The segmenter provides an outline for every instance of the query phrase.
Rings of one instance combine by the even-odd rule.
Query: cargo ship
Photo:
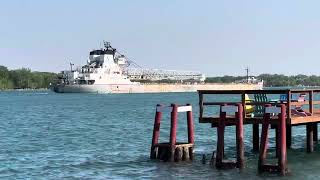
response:
[[[199,72],[191,71],[164,70],[158,69],[148,69],[142,68],[122,54],[112,47],[109,42],[104,42],[104,48],[90,51],[88,60],[86,64],[80,67],[72,69],[74,64],[70,63],[70,70],[62,71],[59,75],[58,81],[52,88],[54,92],[61,93],[136,93],[159,92],[191,92],[200,89],[223,89],[224,87],[228,89],[257,89],[261,88],[260,85],[233,85],[228,88],[228,85],[204,84],[205,79],[205,75]]]

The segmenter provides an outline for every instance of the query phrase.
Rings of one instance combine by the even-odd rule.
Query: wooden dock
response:
[[[291,148],[292,131],[292,127],[304,125],[306,126],[306,135],[307,139],[306,146],[307,152],[313,152],[314,148],[314,142],[318,142],[318,124],[320,121],[320,99],[316,100],[315,96],[320,97],[320,89],[272,89],[268,90],[198,90],[199,98],[199,123],[208,123],[213,127],[219,127],[219,123],[221,119],[219,113],[209,115],[205,112],[212,110],[214,106],[219,108],[226,105],[233,105],[242,104],[243,108],[243,124],[252,124],[252,137],[253,151],[259,152],[259,125],[264,123],[265,113],[259,116],[255,114],[255,110],[259,108],[263,108],[271,106],[279,107],[284,105],[286,110],[284,118],[285,118],[285,128],[286,147]],[[233,126],[237,123],[238,119],[231,115],[227,115],[224,119],[225,126]],[[223,99],[220,95],[232,95],[233,99],[236,97],[237,101],[214,101],[217,99]],[[277,120],[269,122],[276,130],[278,126]],[[253,108],[252,112],[248,112],[246,107],[250,106]],[[264,100],[254,98],[252,97],[264,97]],[[277,119],[277,118],[271,115],[271,119]],[[279,142],[277,142],[277,148],[280,147]],[[277,137],[281,133],[276,133]],[[249,95],[250,100],[246,99]],[[296,112],[302,113],[300,114],[294,113]],[[263,132],[260,136],[264,136]]]

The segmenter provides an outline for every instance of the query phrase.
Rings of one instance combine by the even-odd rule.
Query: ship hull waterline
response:
[[[187,85],[181,84],[114,84],[92,85],[66,85],[62,84],[54,87],[53,91],[57,93],[149,93],[172,92],[195,92],[198,90],[210,90],[208,89],[215,90],[251,90],[262,89],[262,85],[252,84],[206,84],[190,85],[192,84]]]

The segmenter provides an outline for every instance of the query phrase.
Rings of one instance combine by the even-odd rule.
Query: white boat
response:
[[[78,69],[72,70],[72,63],[70,71],[62,71],[59,78],[60,82],[56,84],[53,88],[54,91],[60,93],[80,93],[84,92],[91,93],[130,93],[134,90],[138,90],[142,86],[137,82],[131,82],[127,75],[123,74],[123,69],[127,64],[125,57],[122,55],[116,54],[116,49],[112,48],[109,43],[105,43],[105,49],[95,50],[91,51],[87,64]]]

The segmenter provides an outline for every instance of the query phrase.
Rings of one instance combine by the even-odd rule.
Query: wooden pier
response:
[[[219,128],[221,126],[221,107],[227,105],[237,105],[241,104],[243,108],[242,117],[243,115],[243,124],[252,124],[252,147],[253,151],[260,152],[259,144],[260,139],[259,132],[259,125],[262,124],[265,129],[262,128],[261,137],[262,139],[261,146],[266,146],[267,141],[268,131],[268,123],[276,130],[276,148],[277,156],[281,157],[282,166],[281,168],[270,166],[269,170],[274,169],[284,175],[284,171],[286,167],[283,163],[286,162],[286,157],[282,157],[280,156],[286,155],[286,150],[282,151],[284,143],[287,148],[291,148],[292,132],[292,126],[306,126],[306,151],[310,153],[314,151],[314,142],[318,142],[318,124],[320,121],[320,100],[315,100],[315,97],[318,93],[320,98],[320,89],[311,89],[307,90],[293,89],[272,89],[268,90],[198,90],[199,98],[199,123],[208,123],[213,127]],[[222,119],[226,122],[222,123],[226,126],[236,126],[239,119],[232,115],[228,115]],[[225,102],[218,101],[215,99],[225,99],[218,95],[232,95],[232,99],[236,99],[238,100]],[[274,107],[283,108],[283,110],[276,113],[265,112],[267,107]],[[210,114],[214,106],[220,108],[220,113]],[[266,116],[271,116],[270,120],[266,120]],[[260,154],[260,157],[264,157],[266,154]],[[285,123],[280,123],[282,118]],[[262,151],[266,151],[265,147],[263,147]],[[269,167],[268,165],[263,167]]]

